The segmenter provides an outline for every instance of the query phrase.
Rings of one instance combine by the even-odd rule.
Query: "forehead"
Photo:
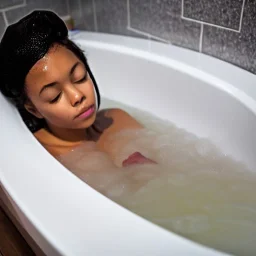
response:
[[[35,64],[28,73],[25,80],[26,89],[28,94],[33,93],[37,94],[44,85],[54,82],[58,82],[61,83],[67,76],[69,74],[72,67],[77,61],[81,62],[72,51],[68,50],[66,47],[59,45],[55,45],[50,48],[46,55]]]
[[[41,72],[48,71],[49,71],[50,67],[51,69],[56,68],[61,68],[61,67],[60,63],[64,64],[64,63],[77,61],[78,59],[73,53],[65,47],[61,45],[57,44],[54,44],[48,51],[45,55],[44,57],[37,61],[35,65],[30,69],[29,74],[37,74]]]

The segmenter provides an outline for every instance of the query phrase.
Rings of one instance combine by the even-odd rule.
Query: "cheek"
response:
[[[71,113],[70,109],[67,106],[59,104],[58,104],[51,106],[52,105],[43,108],[41,109],[41,113],[45,119],[51,122],[52,123],[58,124],[59,123],[65,123],[70,121],[73,117],[74,113]]]
[[[71,110],[70,104],[66,98],[59,102],[60,103],[52,104],[52,105],[47,103],[37,104],[37,109],[44,118],[53,124],[59,125],[62,124],[66,124],[70,122],[74,118],[75,112]],[[86,96],[87,105],[95,102],[94,88],[93,82],[90,80],[80,88],[81,92]]]
[[[83,87],[81,90],[82,92],[86,97],[89,101],[95,101],[94,88],[93,82],[90,79]]]

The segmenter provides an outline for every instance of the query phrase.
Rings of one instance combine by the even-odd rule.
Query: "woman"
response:
[[[126,129],[143,129],[142,125],[124,111],[120,109],[109,109],[98,111],[100,104],[100,97],[97,85],[83,52],[68,37],[68,32],[64,22],[54,13],[49,11],[34,11],[16,23],[9,26],[2,39],[0,46],[1,68],[1,80],[0,89],[2,93],[16,104],[25,122],[38,140],[55,158],[65,155],[82,146],[83,150],[87,153],[86,161],[90,161],[90,155],[98,155],[99,162],[97,168],[120,167],[138,163],[154,163],[137,151],[116,160],[116,152],[127,144],[131,138],[127,137],[121,140],[112,140],[113,135]],[[75,162],[69,161],[69,168],[75,169]]]

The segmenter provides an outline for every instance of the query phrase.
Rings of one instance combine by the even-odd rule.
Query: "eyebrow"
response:
[[[57,82],[53,82],[48,84],[47,84],[43,86],[39,93],[40,96],[41,94],[44,90],[45,90],[54,86],[58,84]],[[72,67],[69,73],[69,76],[71,76],[74,72],[76,68],[80,63],[81,62],[76,62]]]

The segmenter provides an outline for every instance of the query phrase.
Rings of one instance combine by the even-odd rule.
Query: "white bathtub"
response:
[[[26,128],[15,109],[0,94],[0,167],[1,195],[5,207],[46,255],[109,255],[113,256],[126,255],[191,255],[196,256],[225,255],[214,250],[202,246],[163,229],[128,211],[100,194],[80,180],[49,155]],[[256,166],[256,135],[256,76],[222,61],[184,49],[155,42],[118,36],[82,32],[72,36],[74,40],[86,49],[88,59],[99,86],[101,95],[151,112],[162,118],[168,119],[191,132],[203,137],[209,137],[228,154],[232,154],[235,159],[243,160],[250,168]]]

